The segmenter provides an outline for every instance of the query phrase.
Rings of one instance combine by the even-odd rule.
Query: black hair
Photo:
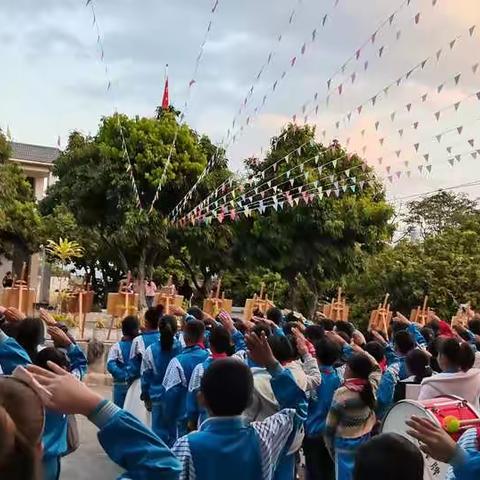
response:
[[[438,364],[438,355],[440,343],[444,340],[442,337],[436,337],[429,343],[427,347],[427,351],[431,354],[430,363],[431,366],[434,372],[441,372],[440,366]]]
[[[475,316],[472,320],[468,321],[468,328],[472,333],[476,335],[480,335],[480,318],[476,317]]]
[[[425,326],[420,330],[420,332],[428,344],[435,338],[435,334],[434,330],[431,327]]]
[[[247,365],[237,359],[231,358],[226,359],[219,359],[213,362],[207,369],[202,377],[200,389],[204,397],[207,406],[214,416],[235,416],[239,415],[247,408],[251,401],[253,393],[253,377],[251,372]]]
[[[408,325],[402,322],[395,320],[393,321],[392,321],[390,325],[391,327],[392,335],[394,335],[398,332],[405,331],[408,329]]]
[[[190,320],[185,324],[183,332],[184,340],[187,345],[193,345],[199,342],[202,338],[204,334],[205,330],[205,326],[203,322],[199,320]]]
[[[34,363],[38,366],[45,369],[50,370],[47,362],[50,361],[54,363],[60,367],[68,371],[70,370],[70,363],[68,358],[66,354],[61,350],[57,348],[52,347],[48,347],[41,350],[37,353],[36,358]]]
[[[457,340],[453,338],[447,338],[440,342],[439,347],[439,354],[446,357],[447,361],[452,365],[459,368],[464,371],[467,371],[472,368],[475,361],[475,353],[469,344],[465,342],[461,343]]]
[[[323,366],[333,366],[340,357],[341,357],[342,351],[341,347],[335,342],[326,336],[325,336],[316,342],[315,343],[316,356],[319,362]]]
[[[344,321],[337,321],[335,324],[335,329],[337,333],[342,332],[346,333],[348,335],[349,339],[351,339],[355,330],[355,327],[350,322]]]
[[[215,326],[210,332],[209,342],[211,349],[216,353],[220,354],[221,353],[232,353],[232,343],[230,333],[222,326]]]
[[[365,351],[371,355],[377,362],[382,362],[385,358],[385,348],[380,342],[376,341],[369,341],[365,346]]]
[[[325,331],[322,325],[318,325],[316,324],[314,325],[310,325],[306,327],[304,334],[307,339],[312,343],[314,343],[322,339],[325,335]]]
[[[146,325],[151,329],[154,330],[158,329],[158,325],[160,316],[158,311],[156,307],[151,307],[145,312],[144,316]]]
[[[137,317],[132,315],[130,315],[125,317],[122,321],[121,327],[122,329],[122,334],[131,338],[134,338],[137,334],[138,336],[139,325],[139,321]]]
[[[283,319],[283,315],[281,310],[279,308],[275,307],[270,307],[266,312],[266,318],[269,320],[273,321],[276,325],[280,325]]]
[[[252,313],[252,317],[253,316],[261,318],[265,318],[265,316],[263,312],[257,307]]]
[[[177,321],[175,317],[170,315],[165,315],[161,317],[159,322],[160,340],[161,350],[163,351],[170,352],[173,347],[175,335],[177,331]]]
[[[28,317],[20,322],[16,331],[16,340],[24,349],[28,354],[32,362],[35,362],[37,352],[37,348],[44,340],[44,334],[43,321],[37,318]]]
[[[299,322],[295,321],[288,321],[283,328],[285,335],[290,335],[293,333],[293,329],[297,328],[298,330],[299,326]]]
[[[192,316],[198,320],[203,321],[204,317],[203,311],[197,306],[192,306],[187,310],[187,314],[191,316]]]
[[[253,328],[252,329],[252,333],[255,333],[259,338],[263,332],[268,339],[272,334],[272,331],[270,327],[267,323],[260,322],[256,324],[255,324]]]
[[[285,336],[272,335],[268,338],[268,342],[272,350],[274,356],[280,363],[284,363],[292,361],[296,358],[296,352],[289,337]]]
[[[339,332],[336,332],[338,336],[340,336],[345,342],[349,343],[351,342],[351,338],[346,332],[342,331],[337,331]]]
[[[347,365],[354,376],[356,378],[367,380],[366,384],[362,391],[359,394],[361,399],[370,409],[374,410],[376,405],[376,401],[372,386],[368,379],[374,368],[370,359],[365,353],[355,353],[349,357],[347,361]]]
[[[399,351],[401,355],[406,355],[410,351],[415,348],[415,342],[413,338],[408,331],[404,330],[400,330],[395,333],[393,337],[393,341],[395,348]]]
[[[417,348],[410,351],[407,355],[405,360],[407,368],[411,375],[415,376],[415,382],[419,383],[425,378],[432,376],[433,372],[430,366],[430,358],[427,353],[420,349]]]
[[[240,319],[234,317],[234,318],[231,319],[235,322],[234,323],[236,330],[237,330],[244,335],[249,332],[244,322]]]
[[[322,319],[320,323],[323,327],[325,332],[326,331],[333,331],[335,326],[335,322],[333,320],[326,318],[328,319]]]
[[[397,480],[423,480],[424,476],[424,459],[422,453],[416,445],[406,438],[395,433],[384,433],[374,437],[364,444],[359,447],[355,456],[355,464],[353,472],[353,480],[378,480],[382,479]]]

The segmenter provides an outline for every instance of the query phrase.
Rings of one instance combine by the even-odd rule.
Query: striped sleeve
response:
[[[294,422],[297,412],[293,409],[285,409],[260,422],[253,422],[251,425],[257,433],[260,441],[262,464],[262,480],[269,480],[273,478],[273,475],[281,454],[289,439],[294,427]]]
[[[115,361],[118,360],[122,362],[124,361],[122,357],[122,353],[118,343],[116,343],[110,348],[107,359],[107,363],[111,361]]]
[[[479,452],[480,446],[478,440],[477,431],[475,428],[471,428],[464,433],[460,438],[457,443],[458,447],[462,449],[468,453],[471,452]],[[445,480],[455,480],[455,476],[453,466],[450,466],[448,470],[447,475]]]
[[[178,439],[175,443],[172,448],[172,452],[176,457],[180,461],[182,468],[180,475],[179,480],[196,480],[196,475],[192,457],[191,452],[189,446],[188,437],[187,435]]]
[[[199,364],[194,368],[188,387],[189,392],[193,392],[199,389],[204,372],[204,368],[202,364]]]
[[[185,374],[181,365],[177,358],[173,358],[170,362],[167,368],[163,382],[163,386],[166,391],[178,385],[182,385],[186,388],[188,387],[186,379]]]

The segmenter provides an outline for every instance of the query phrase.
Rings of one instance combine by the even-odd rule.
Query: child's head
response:
[[[210,332],[209,342],[210,344],[210,348],[213,352],[217,354],[221,354],[225,353],[228,354],[232,353],[232,343],[230,333],[222,326],[215,326]]]
[[[326,367],[333,366],[338,360],[341,356],[342,352],[341,348],[336,342],[325,336],[319,340],[315,344],[316,356],[320,365]]]
[[[290,362],[296,359],[296,350],[293,346],[290,338],[286,336],[271,335],[268,339],[269,344],[273,354],[277,361],[283,364]]]
[[[203,322],[199,320],[190,320],[185,324],[183,332],[184,341],[187,346],[192,346],[199,343],[203,342],[204,338],[205,326]]]
[[[374,367],[369,357],[363,353],[355,353],[348,358],[344,376],[345,380],[355,379],[364,381],[363,389],[359,393],[360,397],[365,404],[373,410],[375,407],[376,402],[372,387],[369,381],[369,377],[372,372]]]
[[[405,330],[399,330],[394,334],[393,341],[396,351],[402,356],[407,355],[409,351],[413,350],[415,347],[415,342],[409,332]]]
[[[314,344],[323,338],[325,334],[325,331],[322,325],[318,325],[316,324],[314,325],[310,325],[306,327],[304,335],[310,342]]]
[[[247,408],[251,401],[253,393],[253,377],[251,372],[247,365],[235,358],[228,358],[214,361],[207,369],[204,374],[201,381],[201,401],[212,416],[218,416],[225,417],[241,415],[243,411]]]
[[[139,322],[137,317],[135,316],[126,316],[122,321],[122,332],[123,336],[128,337],[132,339],[136,337],[138,335],[139,331]]]
[[[70,370],[70,364],[69,360],[67,356],[63,351],[53,347],[47,347],[38,352],[35,362],[36,365],[47,370],[51,370],[48,365],[48,361],[51,361],[65,370],[68,371]]]
[[[479,318],[476,314],[475,317],[471,320],[468,323],[468,329],[473,333],[476,335],[480,335],[480,316]]]
[[[263,333],[268,338],[272,335],[272,331],[270,327],[267,323],[260,322],[255,325],[252,329],[252,333],[254,333],[260,338]]]
[[[158,329],[159,317],[160,319],[159,313],[156,307],[151,307],[144,313],[145,327],[149,330],[156,330]]]
[[[355,327],[350,322],[344,321],[337,321],[335,324],[335,330],[337,333],[344,332],[348,337],[348,341],[349,343],[351,339],[355,330]]]
[[[326,318],[324,319],[322,319],[320,323],[323,326],[324,330],[325,331],[333,331],[335,326],[335,322],[333,320]]]
[[[353,476],[353,480],[378,480],[382,479],[397,480],[423,480],[424,476],[424,460],[421,451],[410,441],[404,437],[394,433],[384,433],[374,437],[366,443],[359,447],[356,454]]]
[[[427,343],[428,344],[432,341],[433,341],[435,337],[435,333],[431,327],[425,326],[420,331],[422,335]]]
[[[445,372],[459,371],[457,370],[467,371],[472,368],[475,361],[475,354],[469,344],[465,342],[461,343],[456,339],[452,338],[442,339],[443,340],[439,343],[438,356],[437,361],[442,371]]]
[[[177,331],[177,321],[175,317],[170,315],[166,315],[161,317],[159,321],[160,341],[162,351],[171,351],[173,347],[175,335]]]
[[[385,348],[380,342],[376,341],[369,341],[365,346],[365,351],[371,355],[378,363],[382,362],[385,358]]]
[[[410,351],[407,355],[405,359],[407,368],[410,374],[414,376],[416,381],[420,381],[424,378],[432,376],[432,370],[430,366],[430,358],[428,354],[422,350],[417,348]]]
[[[187,311],[187,315],[188,315],[192,316],[198,320],[203,321],[204,317],[203,311],[197,306],[191,306]]]
[[[39,480],[43,477],[41,472],[42,448],[42,437],[44,425],[44,411],[41,399],[32,388],[22,381],[12,377],[0,377],[0,478],[16,480]]]
[[[44,340],[44,328],[42,320],[38,318],[27,318],[20,322],[16,331],[16,339],[29,355],[33,363],[37,353],[37,348]]]
[[[281,310],[276,307],[272,307],[268,309],[266,313],[266,317],[267,319],[272,321],[278,326],[280,325],[283,319],[283,314]]]

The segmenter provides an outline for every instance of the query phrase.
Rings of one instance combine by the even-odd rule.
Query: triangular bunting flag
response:
[[[355,81],[356,77],[356,73],[355,72],[351,74],[351,83],[353,84]]]
[[[381,165],[383,161],[383,157],[379,157],[378,160],[377,159],[379,165]],[[365,172],[365,167],[366,167],[365,163],[362,164],[362,168]]]
[[[385,47],[383,46],[379,49],[378,54],[380,58],[381,58],[383,54],[384,50]]]
[[[412,107],[412,104],[410,103],[406,105],[406,108],[408,112],[410,112]]]
[[[414,122],[413,126],[415,130],[418,129],[419,124],[418,120],[417,122]]]
[[[392,182],[393,184],[393,176],[389,176],[387,177],[391,184]]]
[[[357,107],[357,111],[359,115],[361,114],[363,107],[362,105],[361,105]]]
[[[429,58],[426,59],[421,62],[421,68],[424,69],[429,59]]]
[[[437,93],[441,93],[441,91],[442,91],[444,87],[444,83],[440,84],[437,88]]]
[[[461,74],[458,74],[454,77],[455,85],[458,85],[459,82],[461,77]]]
[[[476,63],[476,64],[472,66],[472,70],[474,74],[476,74],[479,66],[479,63]]]
[[[454,107],[455,111],[459,111],[458,110],[461,104],[461,102],[458,102],[454,104]]]
[[[447,152],[450,154],[452,153],[452,147],[450,146],[448,147],[446,147]]]
[[[401,150],[397,150],[395,153],[398,159],[400,156],[402,151]]]
[[[471,155],[473,159],[476,159],[477,157],[477,152],[472,152]]]
[[[421,174],[423,171],[423,165],[419,165],[421,166],[418,166],[418,169]]]
[[[398,132],[400,137],[403,137],[404,129],[399,129]]]
[[[386,138],[380,138],[379,141],[380,145],[382,145],[383,146],[385,139]]]
[[[448,162],[453,168],[455,160],[454,158],[450,158],[449,160],[448,158]]]
[[[398,41],[400,38],[402,33],[401,30],[398,30],[396,34],[396,40]]]
[[[476,28],[476,25],[473,25],[473,26],[469,28],[469,32],[470,36],[472,36]]]
[[[365,61],[364,66],[364,71],[366,71],[368,69],[369,63],[368,61]]]
[[[439,120],[441,113],[439,110],[438,112],[437,112],[434,114],[437,121]]]
[[[394,121],[396,114],[396,112],[392,112],[394,113],[391,113],[390,117],[392,122]]]
[[[355,56],[356,56],[356,60],[358,60],[360,57],[361,53],[361,49],[359,49],[358,51],[357,49]]]
[[[432,165],[426,165],[426,167],[425,167],[428,172],[431,173],[432,167]]]
[[[400,179],[402,171],[401,173],[401,171],[397,171],[396,173],[397,179]]]
[[[463,157],[459,154],[455,156],[455,158],[459,164],[460,160],[461,162],[461,157]]]
[[[455,39],[451,41],[449,45],[450,45],[450,49],[453,49],[455,45],[456,41],[456,39]]]
[[[442,53],[442,49],[441,49],[437,51],[436,54],[436,59],[438,62],[440,58]]]
[[[469,143],[471,147],[474,147],[475,140],[474,139],[470,139],[469,141],[468,139],[468,143]]]
[[[418,24],[420,20],[421,14],[419,13],[417,13],[414,18],[415,24]]]
[[[425,93],[421,98],[423,103],[426,102],[428,95],[428,93]]]
[[[459,135],[461,135],[463,131],[463,126],[461,126],[457,128],[457,131]]]
[[[435,137],[438,143],[440,143],[442,138],[442,135],[440,134]]]
[[[387,166],[386,168],[386,172],[389,174],[391,171],[391,166]]]
[[[380,124],[380,123],[381,122],[377,121],[375,123],[375,129],[377,132]]]
[[[414,144],[415,151],[418,152],[420,144],[419,143],[415,143],[417,144]]]

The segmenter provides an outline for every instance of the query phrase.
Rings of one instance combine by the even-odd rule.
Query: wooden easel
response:
[[[226,299],[224,292],[220,293],[221,287],[221,280],[220,278],[217,284],[215,295],[212,289],[208,298],[204,300],[203,307],[203,311],[212,317],[216,317],[221,310],[225,311],[230,314],[232,313],[232,309],[233,303],[231,299]]]
[[[170,275],[166,286],[161,287],[160,291],[155,295],[155,299],[156,305],[164,305],[164,313],[168,315],[171,314],[172,306],[181,307],[183,303],[183,296],[177,294],[176,288],[173,282],[173,277]]]
[[[33,310],[36,294],[35,290],[29,288],[28,278],[27,274],[26,263],[24,262],[22,266],[22,271],[19,279],[15,280],[12,287],[4,289],[3,293],[2,304],[4,307],[8,308],[12,307],[17,309],[25,315],[33,315]]]
[[[421,307],[419,306],[411,311],[410,317],[410,321],[416,323],[420,324],[424,327],[428,321],[428,319],[430,308],[427,308],[428,299],[428,295],[424,297],[423,306]]]
[[[456,315],[452,317],[451,323],[452,327],[458,325],[464,328],[468,328],[468,322],[473,318],[470,301],[465,305],[461,305],[458,310]]]
[[[244,317],[247,321],[251,319],[254,311],[258,310],[264,314],[265,314],[268,309],[274,306],[273,302],[268,299],[268,294],[264,293],[265,287],[264,283],[262,281],[259,297],[256,293],[252,299],[247,299],[245,303],[244,312]]]
[[[140,294],[129,291],[129,286],[131,283],[131,272],[129,271],[126,279],[120,281],[118,293],[109,293],[107,303],[107,313],[112,316],[107,337],[108,341],[110,338],[111,332],[114,326],[116,318],[123,318],[128,315],[134,315],[138,313],[139,295]]]
[[[67,297],[67,312],[72,314],[76,317],[78,317],[78,324],[80,339],[84,339],[86,320],[86,315],[92,311],[94,296],[94,291],[91,290],[91,286],[88,281],[87,275],[83,285],[69,293]]]
[[[368,330],[376,330],[383,331],[386,335],[388,340],[388,327],[390,324],[392,317],[392,313],[390,309],[390,305],[388,302],[389,296],[389,292],[385,296],[383,304],[379,304],[377,309],[371,312]]]
[[[349,307],[344,296],[342,298],[342,290],[339,286],[337,293],[337,297],[332,299],[330,304],[324,305],[323,310],[323,314],[328,318],[334,321],[348,321],[349,311]]]

